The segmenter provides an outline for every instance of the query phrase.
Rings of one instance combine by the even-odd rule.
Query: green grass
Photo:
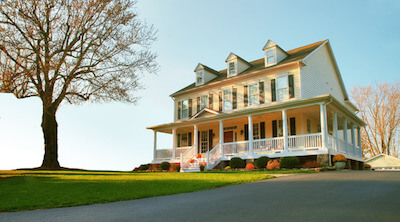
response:
[[[265,171],[257,172],[213,172],[191,173],[142,173],[120,172],[76,171],[0,171],[0,212],[16,211],[49,208],[73,206],[134,199],[190,192],[215,188],[229,185],[238,184],[271,178]]]

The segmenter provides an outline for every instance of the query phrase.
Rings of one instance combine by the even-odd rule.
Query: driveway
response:
[[[400,221],[400,172],[341,171],[312,174],[299,174],[251,183],[232,186],[212,190],[183,194],[103,204],[64,208],[40,210],[0,214],[0,221],[97,221],[171,221],[175,222],[180,221],[274,221],[367,221]]]

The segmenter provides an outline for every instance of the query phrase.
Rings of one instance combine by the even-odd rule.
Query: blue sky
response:
[[[150,162],[152,158],[153,142],[153,133],[145,127],[170,122],[173,118],[173,104],[170,94],[194,82],[194,69],[199,62],[218,70],[226,68],[225,60],[229,53],[233,52],[249,62],[263,57],[262,48],[269,38],[286,50],[295,48],[329,38],[346,87],[349,93],[355,84],[365,85],[378,81],[390,81],[400,78],[400,65],[398,53],[400,49],[400,1],[250,1],[184,1],[142,0],[137,3],[140,18],[153,25],[158,29],[158,40],[153,45],[153,50],[158,53],[159,72],[155,75],[146,75],[141,81],[147,88],[139,93],[142,98],[136,105],[115,102],[103,104],[63,105],[57,115],[59,126],[59,160],[62,166],[87,169],[110,170],[130,170],[141,164]],[[18,100],[11,95],[0,94],[0,169],[10,169],[40,166],[43,156],[43,138],[40,126],[41,120],[41,104],[38,98]],[[158,148],[170,148],[172,144],[172,137],[159,133]]]

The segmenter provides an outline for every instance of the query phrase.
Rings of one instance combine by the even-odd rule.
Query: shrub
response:
[[[171,166],[170,163],[166,162],[162,162],[160,165],[160,168],[163,170],[169,170],[170,166]]]
[[[245,161],[239,157],[235,157],[231,159],[230,163],[230,167],[234,169],[239,168],[244,168],[246,165]]]
[[[226,166],[225,169],[226,170],[230,170],[232,168],[230,166]]]
[[[248,163],[246,166],[246,169],[255,169],[255,167],[252,163]]]
[[[205,169],[205,165],[201,165],[199,166],[200,170],[200,171],[204,171]]]
[[[281,168],[285,168],[289,169],[298,168],[300,165],[300,161],[298,157],[292,156],[290,157],[283,157],[280,164]]]
[[[340,154],[338,154],[333,157],[333,162],[346,162],[347,160],[344,155]]]
[[[280,160],[274,159],[276,160],[272,160],[268,161],[268,163],[266,168],[269,170],[279,170],[280,168]]]
[[[263,156],[261,157],[257,159],[256,159],[255,163],[255,167],[258,169],[260,169],[265,168],[267,164],[270,159],[269,157]]]
[[[149,164],[143,164],[139,166],[138,169],[139,170],[144,171],[149,169]]]
[[[181,165],[177,165],[175,169],[176,169],[176,172],[180,172],[181,167],[179,166]]]
[[[323,166],[318,162],[315,160],[311,161],[309,161],[305,162],[302,166],[302,168],[315,168]]]

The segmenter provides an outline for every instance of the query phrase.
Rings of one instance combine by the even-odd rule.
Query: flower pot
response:
[[[338,169],[344,169],[346,165],[346,162],[335,162],[334,164],[337,168]]]

